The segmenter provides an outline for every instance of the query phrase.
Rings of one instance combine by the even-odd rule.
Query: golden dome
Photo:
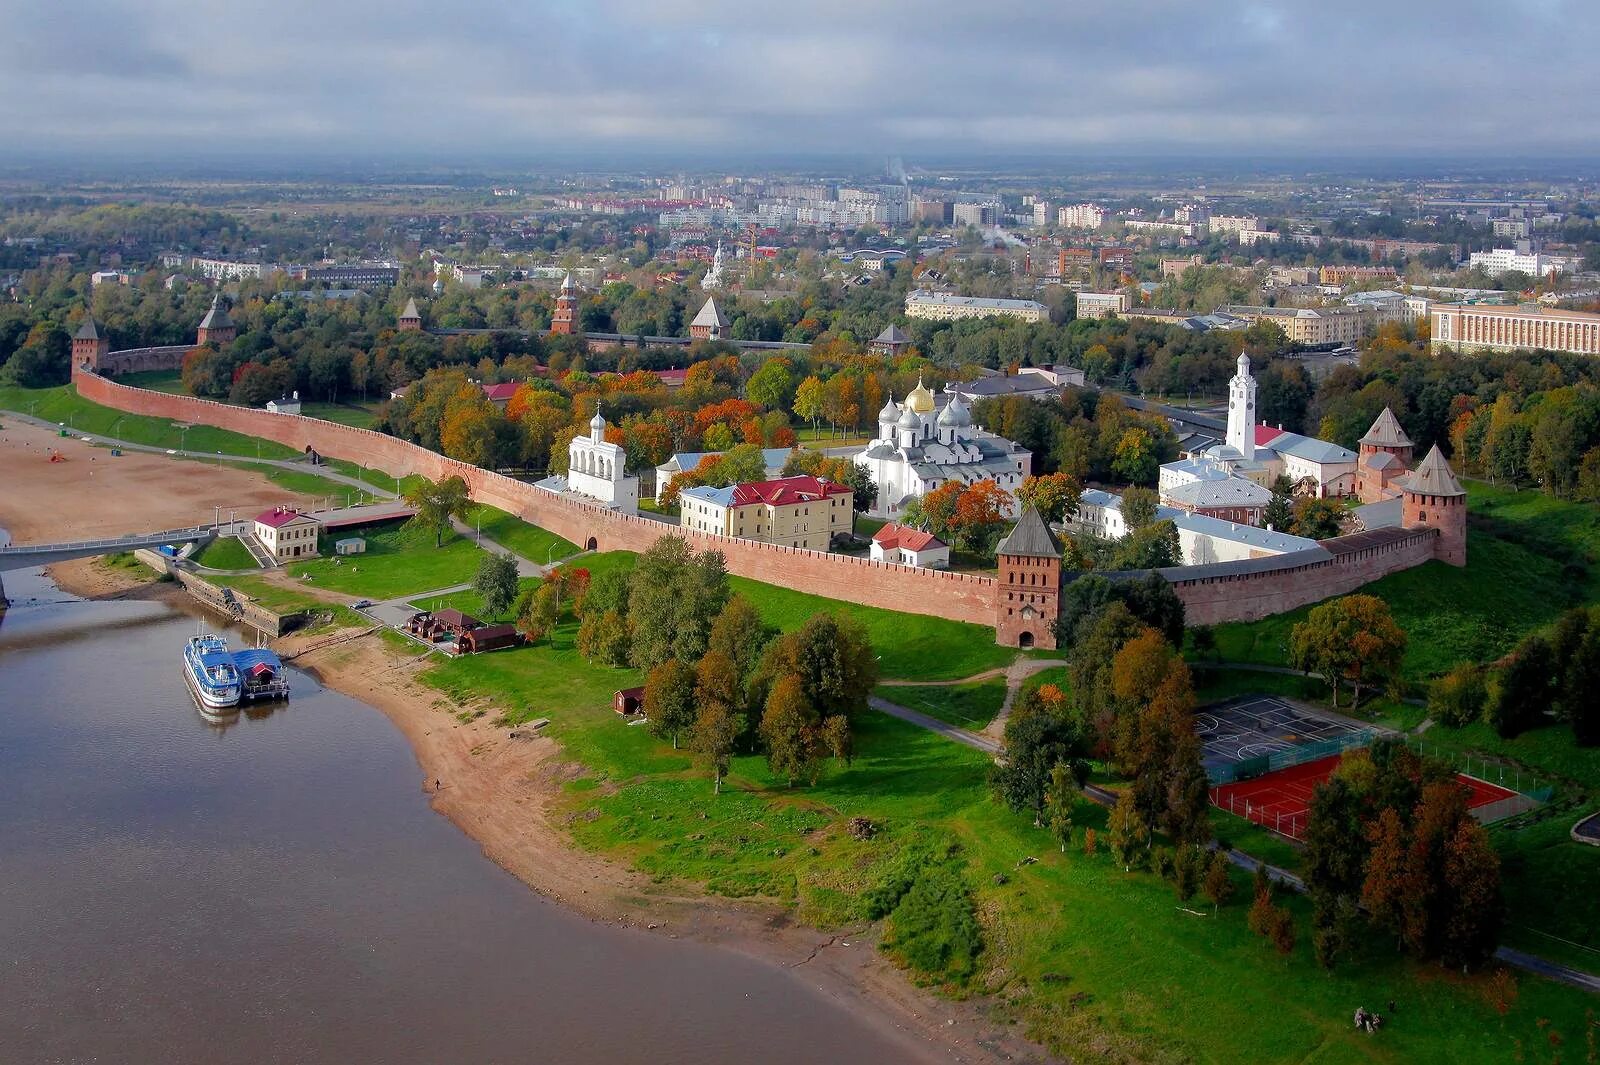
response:
[[[933,394],[927,390],[919,377],[918,385],[908,393],[905,401],[906,405],[919,414],[926,414],[932,412],[935,407],[935,400]]]

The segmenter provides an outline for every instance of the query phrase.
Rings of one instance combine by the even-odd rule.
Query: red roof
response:
[[[520,386],[518,382],[508,382],[482,386],[483,394],[490,400],[496,402],[507,402],[515,393]]]
[[[847,486],[833,483],[808,475],[799,475],[754,483],[742,483],[735,486],[733,500],[734,505],[744,505],[759,502],[775,505],[784,505],[830,498],[835,496],[852,494],[852,489]]]
[[[291,508],[283,507],[278,507],[258,515],[254,521],[272,528],[280,528],[300,518],[309,518],[309,515],[303,515]]]
[[[688,369],[668,369],[654,371],[656,377],[665,384],[672,385],[672,384],[681,385],[685,383]]]
[[[1265,446],[1285,432],[1282,428],[1275,427],[1263,424],[1257,424],[1254,428],[1254,446]]]
[[[872,539],[883,549],[899,549],[913,551],[921,551],[929,548],[946,546],[940,539],[925,531],[892,523],[881,527]]]

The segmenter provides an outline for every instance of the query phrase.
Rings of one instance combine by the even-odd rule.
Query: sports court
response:
[[[1339,764],[1340,755],[1335,754],[1250,778],[1211,788],[1211,800],[1213,804],[1295,840],[1303,838],[1309,803],[1316,786],[1330,777]],[[1468,792],[1468,808],[1475,811],[1504,801],[1523,798],[1516,792],[1479,779],[1458,774],[1457,779]]]
[[[1370,731],[1341,719],[1316,714],[1275,696],[1255,694],[1208,706],[1195,713],[1195,727],[1203,746],[1202,762],[1212,780],[1232,779],[1231,769],[1237,764],[1284,753],[1306,745],[1328,743],[1330,752],[1346,745],[1355,745],[1370,737]]]

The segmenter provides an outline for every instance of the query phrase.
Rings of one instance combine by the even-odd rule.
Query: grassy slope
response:
[[[476,522],[485,537],[528,560],[543,565],[550,561],[559,561],[578,553],[578,547],[553,533],[491,506],[481,504],[474,507],[466,523],[472,525]]]
[[[229,536],[216,538],[210,543],[194,558],[199,565],[217,569],[230,570],[253,569],[257,568],[253,557],[241,541],[236,537]]]
[[[479,592],[469,589],[464,591],[415,600],[413,604],[420,609],[434,611],[452,607],[486,622],[511,622],[514,618],[513,608],[509,608],[500,614],[491,615],[483,609],[483,601]],[[541,579],[534,577],[524,577],[519,582],[519,592],[538,585]]]
[[[310,575],[312,585],[352,595],[383,599],[468,583],[474,578],[482,552],[474,543],[449,533],[440,547],[434,547],[432,534],[402,527],[390,527],[365,534],[367,552],[338,561],[331,555],[332,541],[323,537],[325,554],[315,561],[290,564],[286,569],[297,579]]]
[[[181,446],[187,450],[241,456],[271,458],[294,458],[300,453],[283,445],[207,426],[196,425],[185,433],[176,428],[177,423],[167,419],[122,413],[81,399],[71,385],[35,390],[0,387],[0,408],[15,410],[52,422],[63,422],[81,434],[110,436],[133,443],[175,449]]]
[[[885,699],[922,712],[963,728],[980,731],[998,714],[1004,699],[1006,685],[1003,677],[971,684],[943,686],[895,686],[881,687],[874,693]]]
[[[1407,678],[1416,682],[1441,673],[1461,660],[1492,660],[1507,651],[1520,637],[1550,623],[1566,607],[1600,598],[1600,568],[1593,564],[1600,551],[1600,508],[1557,500],[1534,491],[1514,491],[1469,481],[1471,516],[1468,541],[1468,566],[1461,569],[1434,562],[1384,578],[1361,590],[1385,599],[1410,639],[1405,664]],[[1310,611],[1304,608],[1257,622],[1219,625],[1216,629],[1218,649],[1227,660],[1286,665],[1290,629]]]

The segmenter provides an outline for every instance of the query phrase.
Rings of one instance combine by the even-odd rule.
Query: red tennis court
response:
[[[1210,788],[1212,804],[1286,836],[1296,839],[1303,839],[1309,803],[1316,786],[1331,776],[1339,763],[1340,755],[1333,755],[1245,780]],[[1469,793],[1468,807],[1475,810],[1517,796],[1516,792],[1482,780],[1457,774],[1457,779]]]

